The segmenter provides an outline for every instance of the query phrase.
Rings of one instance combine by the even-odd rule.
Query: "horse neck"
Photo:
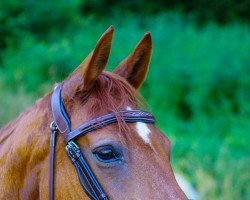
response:
[[[37,101],[35,105],[27,111],[23,113],[15,120],[10,123],[0,130],[0,184],[1,186],[0,199],[8,197],[9,199],[13,196],[13,197],[25,195],[29,193],[38,194],[33,190],[37,190],[38,186],[38,180],[44,168],[43,162],[47,162],[49,151],[49,125],[51,117],[50,107],[49,104],[50,100],[49,96]]]

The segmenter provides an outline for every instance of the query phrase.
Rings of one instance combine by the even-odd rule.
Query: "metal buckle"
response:
[[[50,130],[54,132],[58,130],[58,128],[54,121],[52,121],[50,125]]]
[[[81,155],[80,148],[72,141],[71,141],[66,145],[66,149],[69,157],[72,161],[73,163],[78,160],[78,159]]]

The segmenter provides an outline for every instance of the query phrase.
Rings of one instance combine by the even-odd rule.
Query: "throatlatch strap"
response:
[[[49,198],[50,200],[54,200],[54,164],[55,150],[56,138],[57,128],[53,121],[50,125],[51,134],[50,141],[50,163],[49,170],[50,168],[49,175]]]

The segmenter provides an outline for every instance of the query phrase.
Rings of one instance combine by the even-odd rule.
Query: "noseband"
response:
[[[81,184],[87,195],[93,200],[108,200],[108,198],[83,155],[74,140],[90,132],[108,125],[119,121],[129,123],[139,122],[150,123],[154,124],[155,120],[154,118],[150,113],[140,110],[122,110],[115,113],[111,112],[97,117],[89,121],[85,122],[73,130],[71,130],[71,122],[69,117],[67,114],[61,95],[62,85],[58,85],[54,90],[52,95],[51,102],[52,111],[53,117],[53,121],[50,127],[51,132],[50,147],[50,166],[49,189],[49,199],[52,200],[54,199],[54,161],[55,149],[56,133],[59,132],[63,137],[66,148],[68,155],[75,167]]]

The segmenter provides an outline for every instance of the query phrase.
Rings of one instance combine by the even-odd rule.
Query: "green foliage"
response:
[[[1,23],[0,30],[1,39],[0,42],[0,48],[5,48],[10,42],[12,46],[13,45],[17,45],[20,41],[19,37],[26,37],[27,32],[32,33],[36,37],[43,38],[49,34],[67,29],[69,24],[71,24],[79,19],[80,15],[80,0],[62,1],[63,0],[45,1],[39,1],[25,0],[21,1],[15,0],[2,0],[0,3],[0,25]]]
[[[250,188],[250,150],[248,146],[250,139],[250,92],[250,61],[249,57],[250,47],[250,29],[246,24],[234,23],[221,27],[213,23],[209,23],[197,29],[195,22],[179,14],[173,13],[157,14],[147,17],[124,12],[119,9],[109,17],[102,18],[97,16],[103,11],[83,17],[82,15],[88,13],[85,9],[87,5],[98,3],[102,7],[105,3],[114,1],[91,1],[80,3],[80,1],[53,1],[45,4],[26,0],[23,5],[17,1],[1,1],[0,6],[0,32],[1,36],[0,85],[0,125],[6,123],[35,100],[50,90],[55,82],[64,79],[88,54],[93,48],[100,34],[112,23],[116,30],[115,37],[108,68],[112,69],[125,57],[129,54],[144,32],[150,30],[153,38],[154,48],[150,69],[147,79],[141,91],[148,103],[150,108],[156,116],[160,127],[171,140],[173,144],[172,161],[175,170],[182,172],[197,188],[203,199],[248,199]],[[141,5],[141,1],[128,2],[128,7],[133,4]],[[107,8],[106,12],[112,12]]]
[[[240,20],[249,23],[250,15],[249,9],[250,9],[250,0],[212,0],[207,1],[201,0],[194,0],[190,1],[182,0],[147,0],[146,2],[143,0],[122,0],[118,1],[114,0],[94,0],[92,1],[87,1],[83,4],[81,10],[85,13],[94,13],[99,17],[106,16],[110,16],[110,13],[122,13],[128,11],[143,15],[153,14],[166,11],[167,10],[175,10],[186,14],[200,24],[212,20],[223,24],[237,20]]]

